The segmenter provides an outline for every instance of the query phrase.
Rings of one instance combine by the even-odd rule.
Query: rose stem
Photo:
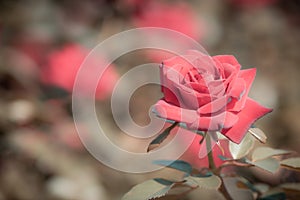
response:
[[[206,134],[206,145],[208,156],[209,168],[213,171],[215,171],[216,167],[214,162],[213,155],[211,147],[211,139],[209,134],[210,133]]]
[[[218,176],[222,179],[217,169],[216,168],[213,156],[213,152],[211,146],[211,139],[209,133],[206,133],[206,146],[208,154],[207,154],[208,156],[209,168]],[[222,180],[221,187],[220,185],[219,191],[222,193],[226,200],[232,200],[231,196],[230,196],[225,187],[223,180]]]
[[[223,195],[226,200],[232,200],[231,196],[230,195],[226,189],[224,184],[223,179],[220,187],[219,190]]]

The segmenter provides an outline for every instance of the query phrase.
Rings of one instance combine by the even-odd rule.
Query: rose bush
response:
[[[229,55],[209,56],[197,51],[190,51],[186,56],[176,56],[163,62],[160,67],[162,91],[165,96],[153,106],[155,112],[159,117],[178,122],[187,127],[188,129],[206,131],[219,131],[233,142],[240,143],[249,128],[257,119],[272,111],[262,106],[247,96],[256,74],[256,68],[242,70],[240,65],[234,56]]]

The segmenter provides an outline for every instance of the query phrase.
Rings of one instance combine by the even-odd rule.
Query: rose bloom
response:
[[[262,106],[248,96],[251,85],[255,77],[256,72],[256,68],[242,70],[240,65],[234,56],[229,55],[209,56],[197,51],[189,51],[187,55],[174,57],[163,62],[160,68],[162,91],[165,96],[154,105],[154,111],[159,117],[178,122],[190,130],[212,131],[219,131],[233,142],[240,143],[250,126],[259,118],[272,111]]]
[[[88,50],[78,45],[74,44],[69,44],[71,45],[67,45],[62,49],[54,52],[49,55],[47,64],[43,71],[41,76],[44,83],[50,85],[54,85],[62,88],[70,92],[72,92],[75,79],[78,71],[81,65],[85,58],[88,54]],[[111,93],[117,81],[119,76],[115,69],[115,65],[110,65],[105,71],[102,76],[98,84],[95,95],[96,99],[104,99],[108,97]],[[86,76],[86,80],[82,84],[82,88],[84,91],[86,87],[87,91],[93,84],[89,78],[89,73]],[[97,67],[103,65],[103,58],[99,58],[98,60],[93,61],[93,65]],[[89,72],[93,73],[93,71]]]

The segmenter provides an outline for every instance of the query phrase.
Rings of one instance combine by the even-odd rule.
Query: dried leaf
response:
[[[173,185],[169,185],[167,186],[160,183],[154,180],[149,180],[135,186],[127,193],[122,197],[122,200],[148,200],[160,197],[166,195]]]
[[[242,140],[240,144],[236,144],[232,142],[229,143],[229,149],[231,154],[234,159],[239,159],[244,157],[245,156],[253,149],[254,145],[254,139],[251,134],[247,134],[243,140]]]
[[[262,160],[266,158],[278,155],[286,154],[291,153],[291,151],[278,149],[274,149],[269,147],[257,147],[259,148],[255,149],[252,155],[252,161]]]
[[[300,159],[299,157],[297,158],[289,158],[281,161],[280,164],[285,166],[298,169],[299,167],[300,169]]]
[[[248,161],[250,164],[256,165],[255,166],[265,170],[269,172],[274,173],[279,169],[280,165],[278,161],[276,159],[272,158],[267,158],[267,159],[255,161],[254,162]]]
[[[221,180],[218,176],[212,175],[213,176],[205,177],[195,177],[190,176],[186,178],[187,182],[191,182],[190,183],[198,186],[202,188],[209,189],[218,189],[221,185]]]
[[[280,185],[281,188],[291,190],[300,191],[300,183],[285,183]]]
[[[158,177],[174,182],[182,182],[186,176],[186,172],[180,171],[179,171],[176,169],[166,167],[156,172],[155,176]]]
[[[226,189],[230,195],[233,200],[242,200],[240,199],[247,200],[253,200],[254,198],[252,191],[249,189],[242,188],[238,187],[238,183],[240,183],[244,181],[241,177],[225,177],[224,179],[223,177],[224,184],[226,188]]]
[[[188,163],[182,160],[171,161],[169,160],[155,160],[153,163],[158,165],[165,166],[169,168],[175,169],[181,171],[182,171],[189,175],[190,173],[191,175],[192,170],[193,170],[191,165]]]
[[[257,128],[250,128],[248,132],[250,133],[257,139],[261,142],[264,143],[266,143],[267,137],[261,129]]]

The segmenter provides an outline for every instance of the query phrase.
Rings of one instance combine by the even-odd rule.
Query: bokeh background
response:
[[[154,26],[170,28],[186,34],[201,43],[211,55],[224,54],[234,54],[244,68],[257,67],[258,73],[250,95],[264,105],[275,109],[272,113],[255,124],[268,135],[268,144],[273,147],[289,149],[300,153],[300,91],[299,87],[300,67],[300,3],[296,0],[177,0],[162,1],[148,0],[29,0],[0,0],[0,200],[38,200],[42,199],[69,200],[111,200],[118,199],[134,185],[154,175],[150,174],[125,174],[106,167],[92,157],[85,149],[78,138],[72,117],[71,106],[71,93],[74,80],[78,68],[90,49],[103,40],[116,33],[135,27]],[[110,95],[116,82],[121,75],[138,64],[159,60],[153,53],[141,52],[133,52],[119,59],[112,64],[99,84],[96,96],[97,111],[105,116],[102,120],[107,128],[107,134],[123,147],[135,151],[145,151],[149,141],[136,141],[124,135],[113,122],[110,109]],[[131,98],[130,111],[134,120],[141,125],[149,124],[148,109],[162,96],[158,86],[148,85],[137,90]],[[300,181],[299,173],[282,170],[274,175],[251,171],[248,175],[253,182],[260,181],[273,185],[285,182]],[[99,58],[98,64],[106,58]]]

